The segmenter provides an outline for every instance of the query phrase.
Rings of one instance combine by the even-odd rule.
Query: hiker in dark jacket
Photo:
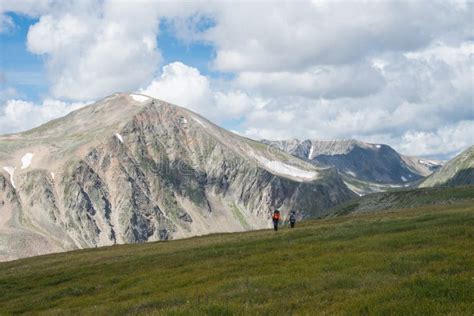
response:
[[[289,219],[291,229],[292,228],[294,228],[296,221],[296,215],[295,211],[291,211]]]
[[[275,231],[279,230],[278,229],[278,225],[281,218],[280,213],[280,211],[276,209],[275,209],[273,214],[272,217],[274,228]]]

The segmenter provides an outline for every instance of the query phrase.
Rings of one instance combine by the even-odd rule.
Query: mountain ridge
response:
[[[472,145],[450,160],[440,169],[425,179],[420,185],[420,187],[448,186],[465,185],[470,185],[474,184],[474,145]]]
[[[271,208],[280,207],[285,218],[290,209],[297,210],[299,218],[323,216],[330,207],[354,197],[334,168],[319,167],[255,141],[230,133],[189,110],[142,95],[118,93],[29,131],[0,137],[0,183],[0,213],[6,214],[0,225],[0,261],[46,253],[114,244],[173,239],[216,232],[242,231],[269,227]]]
[[[260,140],[264,143],[285,151],[295,156],[308,161],[317,166],[331,166],[336,168],[343,176],[347,185],[359,195],[415,185],[441,166],[441,162],[402,155],[386,144],[374,144],[352,139],[330,140],[313,140],[309,139],[301,141],[296,139],[278,141]]]

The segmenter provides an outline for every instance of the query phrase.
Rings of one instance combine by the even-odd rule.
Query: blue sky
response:
[[[2,77],[0,92],[0,133],[10,133],[30,128],[117,91],[141,92],[191,109],[227,128],[254,139],[312,138],[319,139],[355,138],[375,143],[386,143],[407,154],[439,158],[449,158],[473,143],[474,126],[473,83],[473,3],[468,1],[392,2],[357,2],[339,3],[319,1],[277,2],[169,2],[155,1],[139,2],[56,0],[22,1],[3,0],[0,10],[0,70]]]
[[[13,13],[6,14],[13,19],[15,26],[8,32],[0,33],[1,53],[0,68],[7,80],[7,85],[15,88],[23,97],[34,102],[40,102],[48,92],[49,83],[43,57],[29,52],[26,46],[28,30],[30,26],[38,22],[39,19]],[[212,45],[202,42],[186,42],[176,37],[172,25],[165,20],[160,23],[160,36],[159,47],[162,53],[163,60],[162,63],[166,64],[179,61],[196,68],[204,75],[215,78],[226,75],[210,69],[210,62],[215,54],[215,51]],[[205,24],[199,29],[203,30],[212,25],[212,22],[207,22],[211,24]]]
[[[160,23],[160,32],[158,44],[163,56],[163,64],[167,64],[178,61],[199,69],[202,74],[208,76],[216,76],[217,74],[210,70],[210,63],[215,54],[215,50],[211,44],[207,44],[203,42],[191,42],[187,43],[181,39],[176,37],[172,26],[165,20]]]
[[[42,57],[28,52],[26,48],[26,39],[29,26],[37,22],[37,19],[27,17],[10,13],[9,15],[13,20],[15,24],[14,28],[8,32],[0,33],[1,53],[0,68],[7,81],[4,85],[8,85],[19,91],[21,95],[30,100],[38,101],[48,92],[48,86],[47,77]]]

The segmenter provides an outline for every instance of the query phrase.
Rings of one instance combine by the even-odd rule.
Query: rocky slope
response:
[[[342,174],[347,185],[355,192],[359,194],[382,191],[389,189],[411,186],[423,179],[441,166],[441,162],[437,161],[401,155],[389,146],[381,144],[371,144],[356,140],[334,140],[330,141],[310,140],[301,141],[294,139],[285,141],[273,141],[263,140],[262,142],[278,148],[298,157],[309,161],[317,166],[334,166]]]
[[[0,260],[10,260],[23,257],[73,249],[124,243],[137,243],[149,241],[173,239],[215,232],[241,231],[268,227],[271,209],[276,206],[282,209],[284,218],[290,209],[296,209],[300,217],[324,216],[330,207],[354,197],[334,168],[317,167],[274,148],[239,136],[220,128],[198,115],[180,107],[141,95],[129,94],[116,94],[32,130],[19,134],[0,136]]]
[[[474,144],[449,161],[440,169],[434,173],[421,183],[419,187],[449,186],[468,185],[474,185]]]

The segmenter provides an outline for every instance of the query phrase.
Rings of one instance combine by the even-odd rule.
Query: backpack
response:
[[[296,222],[296,218],[295,214],[291,214],[289,219],[290,221],[290,223],[295,223]]]
[[[274,212],[273,215],[273,220],[280,220],[280,213],[278,212]]]

